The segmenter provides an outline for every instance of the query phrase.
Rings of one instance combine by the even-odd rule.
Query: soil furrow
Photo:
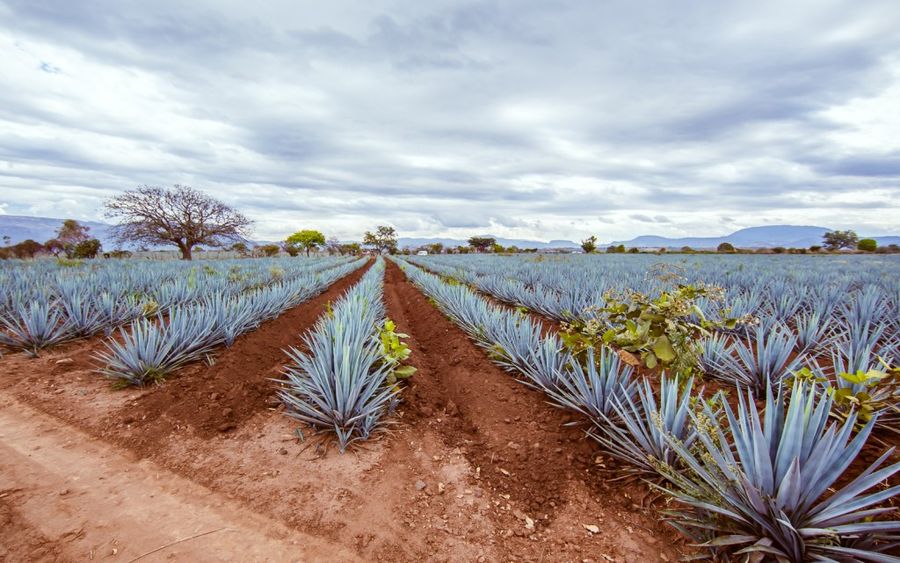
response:
[[[332,284],[322,293],[237,338],[231,347],[217,349],[210,357],[210,361],[195,363],[179,371],[177,375],[125,407],[118,413],[121,421],[143,431],[137,433],[149,438],[171,430],[174,425],[189,425],[202,437],[209,437],[219,433],[233,430],[258,412],[279,405],[274,393],[275,384],[270,379],[280,377],[280,370],[287,360],[284,350],[290,346],[303,349],[302,335],[312,327],[325,310],[328,303],[336,300],[362,277],[372,264],[369,263]],[[131,447],[139,452],[145,445],[140,440]],[[146,432],[147,425],[153,425],[152,432]],[[146,441],[146,446],[153,447],[151,439]]]
[[[577,418],[546,403],[542,395],[527,388],[489,360],[485,353],[435,307],[405,276],[396,264],[388,263],[385,298],[390,317],[397,323],[399,331],[409,334],[415,367],[419,368],[404,395],[405,409],[413,420],[438,418],[442,423],[437,427],[448,446],[460,448],[474,469],[482,486],[500,497],[510,499],[523,515],[534,521],[538,530],[550,526],[558,513],[568,511],[570,502],[580,503],[582,495],[607,500],[611,519],[620,518],[630,526],[643,528],[650,544],[660,537],[676,537],[670,529],[662,527],[651,514],[640,511],[620,511],[631,494],[641,495],[640,488],[608,483],[596,455],[596,449],[579,428],[567,426]],[[614,516],[613,505],[621,512]]]
[[[140,455],[151,455],[158,442],[178,428],[187,427],[205,438],[235,429],[255,414],[275,405],[274,385],[269,378],[277,377],[286,360],[283,350],[289,346],[302,347],[302,334],[313,325],[325,310],[327,303],[338,299],[344,291],[358,281],[371,264],[367,264],[332,284],[322,293],[263,323],[254,330],[239,336],[231,347],[222,347],[210,354],[210,362],[202,361],[185,366],[160,385],[143,389],[129,389],[108,394],[104,403],[114,402],[117,406],[106,418],[107,434]],[[72,387],[81,387],[82,375],[98,366],[92,355],[104,346],[104,339],[90,339],[79,347],[67,347],[32,359],[19,354],[2,359],[8,385],[19,377],[31,384],[25,387],[22,399],[50,413],[65,417],[66,401],[47,400],[45,393],[32,390],[33,386],[50,386],[60,395]],[[110,386],[100,375],[90,379],[89,384],[97,388]],[[72,381],[69,374],[77,374],[77,381]]]

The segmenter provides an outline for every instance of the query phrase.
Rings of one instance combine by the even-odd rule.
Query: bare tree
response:
[[[186,186],[176,184],[172,189],[144,185],[106,201],[106,217],[118,218],[119,222],[112,232],[118,240],[153,244],[169,244],[177,246],[184,260],[191,260],[193,248],[198,245],[220,246],[227,241],[239,241],[247,234],[251,221],[227,205],[199,191]]]

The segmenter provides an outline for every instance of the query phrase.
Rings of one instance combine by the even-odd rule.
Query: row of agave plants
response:
[[[520,312],[492,304],[465,285],[399,261],[407,276],[501,366],[524,377],[522,382],[545,393],[553,404],[582,414],[590,424],[588,433],[610,454],[624,461],[633,473],[645,477],[677,503],[664,514],[672,524],[705,547],[712,556],[760,561],[769,558],[780,561],[898,561],[890,553],[900,546],[900,522],[887,514],[895,509],[886,503],[900,494],[900,488],[884,485],[900,468],[900,463],[887,465],[894,448],[887,449],[874,462],[851,469],[872,434],[880,413],[869,413],[868,422],[860,422],[857,411],[837,412],[833,395],[814,379],[795,378],[791,383],[783,379],[766,384],[762,393],[738,383],[737,403],[734,407],[720,394],[705,398],[692,379],[662,376],[658,391],[603,344],[576,352],[569,350],[554,332],[542,337],[540,324]]]
[[[300,278],[321,270],[346,264],[348,259],[322,259],[300,260],[273,259],[256,261],[238,260],[205,263],[202,267],[176,262],[109,261],[88,263],[75,266],[62,266],[56,261],[8,261],[0,266],[0,345],[36,356],[41,350],[62,342],[99,333],[111,335],[117,327],[139,318],[167,314],[173,309],[192,303],[218,298],[228,299],[249,292]]]
[[[369,271],[339,299],[304,337],[305,352],[291,346],[287,351],[289,362],[283,370],[284,379],[278,380],[278,395],[285,406],[286,414],[321,431],[333,433],[342,453],[350,444],[368,439],[388,422],[387,416],[393,412],[399,401],[400,387],[397,380],[411,376],[415,369],[405,364],[411,352],[402,340],[406,335],[395,332],[394,323],[387,318],[383,297],[384,261],[380,256]]]
[[[820,286],[815,290],[801,282],[786,285],[783,280],[772,281],[765,299],[755,299],[760,305],[749,307],[742,301],[735,312],[726,290],[719,301],[698,299],[704,317],[713,318],[736,315],[752,321],[720,329],[699,340],[697,347],[699,367],[704,374],[728,384],[750,389],[759,397],[770,387],[780,385],[802,373],[837,393],[838,408],[845,411],[854,406],[866,422],[878,411],[877,425],[879,429],[900,437],[900,381],[890,377],[885,368],[900,365],[900,295],[890,290],[896,280],[889,277],[893,262],[879,260],[882,269],[860,268],[865,275],[853,282],[832,262],[831,267],[838,273],[827,276],[820,273],[816,278],[827,278],[838,286]],[[477,275],[462,267],[459,258],[449,262],[436,258],[417,258],[411,260],[439,274],[458,280],[498,299],[558,320],[560,315],[547,315],[545,307],[536,306],[514,288],[522,288],[521,282],[492,275]],[[593,306],[586,313],[602,327],[606,321],[601,306]],[[821,268],[825,260],[809,257],[799,259]],[[530,271],[538,271],[545,262],[531,262]],[[667,287],[657,279],[652,287]],[[604,301],[607,296],[598,296],[594,301]],[[820,301],[814,300],[824,295],[829,297]]]
[[[99,372],[122,386],[133,385],[138,386],[160,382],[173,371],[185,364],[202,358],[218,346],[231,346],[236,337],[259,326],[262,322],[275,318],[285,311],[319,294],[340,278],[363,266],[365,259],[358,259],[351,262],[332,263],[326,268],[310,269],[269,285],[234,295],[213,294],[198,301],[170,308],[167,315],[158,314],[151,318],[141,318],[120,329],[118,337],[106,340],[106,350],[97,353],[97,359],[104,363]]]
[[[765,329],[788,327],[796,335],[800,346],[807,350],[819,350],[834,342],[865,338],[867,344],[897,353],[900,343],[900,260],[893,257],[790,257],[706,256],[691,258],[637,256],[633,257],[575,256],[537,260],[532,258],[485,256],[443,256],[439,257],[415,257],[410,260],[438,274],[452,276],[503,301],[527,308],[557,321],[589,320],[605,305],[608,295],[632,292],[654,295],[671,288],[675,283],[708,285],[722,288],[728,315],[732,317],[755,317]],[[724,312],[717,302],[702,297],[697,304],[706,317],[715,318]]]

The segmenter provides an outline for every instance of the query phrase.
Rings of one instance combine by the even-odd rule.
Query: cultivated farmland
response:
[[[675,561],[684,556],[735,558],[738,551],[773,560],[892,561],[900,540],[896,443],[900,425],[900,261],[892,256],[709,255],[480,255],[274,258],[190,262],[6,260],[0,267],[0,464],[0,560],[59,560],[99,558],[204,560],[212,554],[237,560],[530,561]]]

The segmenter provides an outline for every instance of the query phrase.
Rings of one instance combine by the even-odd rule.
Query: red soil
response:
[[[651,511],[638,507],[644,488],[610,482],[592,443],[577,429],[562,426],[572,419],[490,362],[483,351],[438,312],[392,263],[387,268],[385,295],[389,315],[408,335],[418,373],[411,379],[391,430],[345,455],[294,435],[295,423],[273,408],[274,385],[268,380],[286,360],[282,347],[300,344],[300,335],[361,272],[337,283],[324,294],[240,337],[233,347],[219,352],[214,364],[189,366],[158,388],[115,391],[93,371],[91,356],[102,344],[101,338],[69,344],[31,360],[20,353],[0,359],[0,415],[33,409],[35,420],[51,414],[59,439],[66,443],[66,463],[131,487],[149,475],[162,482],[188,482],[172,491],[178,507],[166,524],[181,537],[191,536],[195,514],[219,514],[222,503],[235,503],[250,521],[229,515],[255,534],[261,522],[287,529],[278,538],[299,534],[323,545],[351,551],[366,560],[403,561],[676,561],[682,540]],[[88,540],[71,541],[70,532],[84,528],[85,537],[150,546],[146,531],[123,517],[146,509],[152,494],[125,496],[101,508],[86,501],[104,496],[103,481],[80,482],[75,511],[57,506],[58,498],[27,477],[24,458],[0,469],[0,518],[4,525],[0,540],[12,559],[87,559]],[[0,445],[24,451],[52,425],[31,426],[24,422],[21,431],[0,434]],[[52,465],[40,467],[38,456],[28,458],[36,473],[53,473]],[[273,544],[268,559],[281,560]],[[584,528],[597,525],[599,534]]]
[[[209,362],[199,362],[185,368],[175,377],[143,394],[125,409],[122,418],[124,424],[131,424],[141,430],[141,434],[150,438],[170,432],[174,427],[187,425],[193,428],[199,436],[207,438],[219,432],[226,432],[236,428],[255,414],[278,405],[273,393],[273,378],[279,378],[281,368],[286,362],[285,349],[290,346],[303,350],[302,334],[312,327],[324,311],[327,303],[335,301],[350,287],[356,283],[368,269],[368,264],[337,281],[321,294],[289,310],[255,330],[239,337],[231,347],[218,349]],[[153,447],[151,438],[145,446]]]
[[[652,514],[632,511],[630,498],[637,489],[611,484],[594,445],[577,425],[577,417],[547,404],[543,395],[524,386],[509,373],[487,360],[485,353],[411,285],[397,266],[389,262],[385,298],[391,318],[397,323],[398,331],[408,333],[417,372],[404,395],[408,412],[415,418],[439,422],[438,432],[449,446],[459,448],[474,467],[482,485],[517,508],[506,516],[510,519],[524,515],[534,520],[537,533],[547,530],[558,515],[576,507],[579,512],[587,503],[600,510],[599,521],[618,520],[618,528],[640,528],[642,551],[647,560],[660,560],[660,553],[672,553],[673,544],[679,540],[672,530],[662,526]],[[505,547],[514,553],[528,552],[533,534],[519,533],[505,539]],[[635,549],[634,542],[625,535],[604,537],[610,552]],[[657,537],[667,537],[663,545],[655,546]],[[560,549],[565,552],[567,545],[563,542]]]

